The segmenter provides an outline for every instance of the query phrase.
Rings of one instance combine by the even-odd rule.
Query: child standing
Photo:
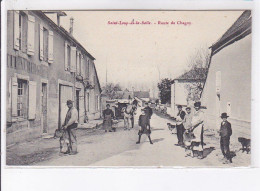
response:
[[[232,132],[231,123],[227,121],[228,116],[227,113],[222,113],[221,116],[222,120],[220,129],[219,133],[220,137],[220,144],[221,150],[223,154],[225,159],[229,160],[230,163],[232,163],[232,159],[230,155],[230,147],[229,149],[230,142],[230,138],[232,134]],[[228,162],[227,160],[226,162]]]
[[[149,121],[148,117],[150,117],[146,115],[145,109],[141,109],[141,113],[142,112],[140,116],[139,117],[139,124],[140,128],[138,133],[139,137],[138,142],[137,140],[136,144],[140,144],[140,142],[142,134],[146,134],[148,137],[151,145],[152,144],[153,144],[151,140],[150,133],[151,135],[151,131],[150,128],[148,124],[148,119]]]

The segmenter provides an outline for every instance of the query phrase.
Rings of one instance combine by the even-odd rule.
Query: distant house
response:
[[[198,98],[201,94],[197,92],[192,92],[198,89],[202,88],[206,80],[206,77],[208,69],[206,68],[195,68],[185,73],[177,78],[173,80],[173,82],[171,86],[171,109],[170,114],[174,116],[175,115],[177,114],[177,105],[181,105],[186,107],[188,105],[190,106],[194,103],[192,94],[193,95],[198,94]],[[196,88],[188,88],[190,87],[198,87]]]
[[[251,11],[244,11],[243,13],[229,29],[224,34],[218,41],[211,46],[212,54],[209,70],[201,98],[202,104],[207,107],[206,114],[207,128],[219,128],[220,120],[220,116],[222,112],[227,112],[230,117],[228,118],[232,124],[233,133],[232,137],[236,139],[239,136],[250,137],[251,115],[251,40],[252,37],[251,32]]]

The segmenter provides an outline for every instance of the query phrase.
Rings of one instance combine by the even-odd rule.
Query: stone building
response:
[[[69,99],[73,100],[75,106],[79,112],[79,119],[80,123],[84,123],[85,113],[90,120],[100,118],[100,99],[101,90],[94,62],[95,58],[72,36],[73,23],[71,21],[71,29],[70,33],[59,25],[59,17],[67,14],[60,11],[55,13],[57,16],[58,24],[55,24],[43,11],[7,11],[7,77],[6,81],[7,85],[6,115],[7,119],[7,145],[13,143],[41,136],[43,134],[51,134],[63,123],[67,110],[66,101]]]

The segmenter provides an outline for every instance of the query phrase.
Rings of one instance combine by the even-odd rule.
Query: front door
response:
[[[80,90],[76,90],[76,101],[75,106],[78,111],[78,120],[79,118],[79,100]]]
[[[70,86],[68,86],[62,85],[60,83],[59,88],[59,118],[58,122],[59,124],[59,128],[61,127],[64,122],[68,109],[67,104],[66,105],[67,100],[73,100],[73,88]]]
[[[42,113],[41,111],[42,115],[41,113],[42,121],[42,127],[43,133],[47,133],[48,129],[47,124],[47,85],[46,83],[42,83],[42,98],[41,102],[42,100],[41,106],[42,104]]]

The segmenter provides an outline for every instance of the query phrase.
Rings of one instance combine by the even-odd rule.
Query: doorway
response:
[[[41,113],[42,121],[42,130],[43,132],[41,133],[46,133],[48,132],[47,121],[47,83],[42,83],[42,89],[41,93],[42,99],[41,98],[42,104],[41,102],[42,109]]]
[[[78,112],[78,120],[79,118],[79,100],[80,94],[80,90],[77,89],[76,92],[76,101],[75,106]]]
[[[60,128],[64,122],[66,115],[66,114],[68,110],[67,104],[67,100],[73,100],[73,88],[70,86],[63,85],[59,84],[59,115],[58,124],[58,128]]]

